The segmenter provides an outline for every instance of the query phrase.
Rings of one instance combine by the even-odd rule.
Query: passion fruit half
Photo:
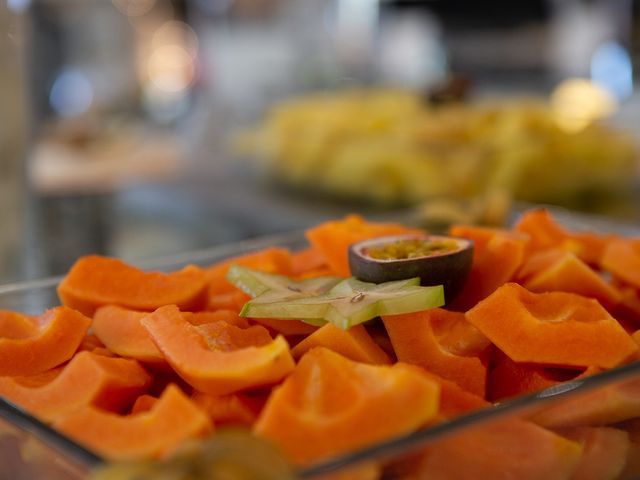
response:
[[[450,303],[463,287],[471,269],[473,254],[473,241],[466,239],[446,236],[430,235],[402,235],[384,237],[367,240],[351,245],[349,249],[349,264],[352,275],[365,282],[379,283],[416,277],[420,277],[421,285],[426,286],[443,285],[446,303]]]

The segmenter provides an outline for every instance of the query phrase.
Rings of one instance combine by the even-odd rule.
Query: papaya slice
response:
[[[267,329],[262,326],[256,325],[243,329],[234,326],[222,321],[204,324],[196,327],[196,329],[203,337],[210,349],[221,352],[229,352],[251,347],[261,347],[271,343],[272,339]]]
[[[438,407],[439,385],[424,375],[418,367],[400,363],[390,366],[380,366],[354,362],[341,355],[322,347],[316,347],[305,354],[291,375],[270,396],[253,429],[256,434],[272,441],[295,463],[304,464],[407,433],[418,428],[435,417]]]
[[[627,321],[631,326],[631,330],[636,330],[640,324],[640,290],[637,290],[632,287],[623,286],[619,286],[618,289],[621,299],[613,313],[614,317],[621,321]]]
[[[195,391],[191,398],[195,404],[208,414],[209,418],[216,427],[251,427],[256,420],[264,404],[264,399],[257,397],[244,394],[234,394],[218,396],[211,395]]]
[[[378,364],[391,364],[391,360],[387,354],[375,343],[363,325],[357,325],[345,330],[339,328],[332,324],[328,323],[320,328],[297,344],[292,350],[293,357],[297,360],[301,358],[306,352],[315,347],[322,346],[338,353],[352,360],[365,363]]]
[[[450,228],[450,235],[471,239],[474,243],[473,260],[471,270],[464,286],[461,292],[449,306],[455,310],[464,311],[473,306],[479,301],[485,298],[499,287],[513,278],[523,262],[527,240],[525,236],[505,230],[495,228],[457,225]]]
[[[368,239],[392,235],[411,234],[411,233],[424,235],[424,231],[419,229],[411,228],[396,223],[377,223],[369,222],[359,215],[348,215],[344,219],[326,222],[306,231],[306,236],[312,247],[321,253],[334,275],[345,277],[351,276],[348,259],[348,249],[350,245]]]
[[[539,364],[545,366],[572,367],[585,368],[591,366],[605,368],[613,368],[638,352],[638,347],[630,336],[610,314],[595,300],[565,292],[532,293],[516,283],[507,283],[466,313],[467,319],[515,362]]]
[[[224,321],[240,328],[248,328],[250,325],[247,319],[238,315],[238,311],[227,309],[219,309],[215,311],[187,312],[182,313],[186,320],[193,325],[200,325],[220,321]]]
[[[272,384],[281,380],[293,369],[294,365],[287,342],[280,336],[266,345],[245,347],[230,351],[222,351],[214,349],[197,327],[192,325],[184,319],[175,305],[168,305],[158,309],[141,320],[142,325],[146,328],[155,343],[174,370],[188,383],[198,390],[215,395],[223,395],[246,389]],[[226,324],[231,329],[236,327]]]
[[[630,444],[629,435],[626,431],[615,428],[605,427],[575,427],[556,431],[562,436],[578,443],[582,446],[582,454],[579,462],[571,477],[572,480],[591,480],[618,479],[625,466]]]
[[[564,438],[552,432],[527,421],[518,419],[506,419],[472,427],[435,442],[424,450],[419,460],[414,467],[414,475],[408,478],[426,478],[430,480],[479,479],[508,480],[512,479],[527,480],[549,479],[560,480],[570,480],[579,462],[582,449],[579,443]]]
[[[48,383],[35,386],[27,379],[26,385],[20,377],[0,377],[0,395],[19,405],[45,422],[52,422],[89,404],[111,411],[122,411],[130,406],[134,399],[148,388],[151,382],[151,377],[136,361],[120,358],[108,357],[86,351],[76,354],[56,377]]]
[[[324,255],[318,250],[312,247],[308,247],[304,249],[291,254],[291,272],[292,276],[297,277],[304,275],[308,275],[313,272],[322,270],[327,267],[326,261]]]
[[[175,304],[184,310],[196,310],[203,305],[206,283],[204,270],[190,265],[180,271],[172,273],[146,272],[129,265],[118,259],[94,255],[82,257],[75,263],[58,287],[58,294],[63,304],[78,310],[86,315],[91,316],[99,306],[112,304],[136,310],[151,311],[165,304]]]
[[[493,402],[513,397],[534,393],[561,383],[582,378],[603,371],[596,367],[589,367],[583,370],[551,368],[546,368],[538,365],[517,363],[499,351],[496,351],[494,358],[494,365],[489,374],[488,385],[488,399]]]
[[[131,358],[157,366],[166,364],[164,357],[152,340],[145,328],[141,325],[140,320],[148,313],[128,309],[114,305],[109,305],[98,308],[94,314],[92,328],[93,332],[105,345],[111,351],[123,357]]]
[[[37,374],[53,368],[70,359],[78,348],[91,324],[91,320],[80,313],[67,307],[62,306],[48,310],[41,316],[34,319],[38,328],[33,335],[22,338],[0,337],[0,376],[23,376]],[[21,324],[27,321],[18,314],[15,318]],[[15,333],[24,326],[13,327]]]
[[[623,239],[617,239],[608,243],[600,261],[601,268],[609,272],[614,276],[622,280],[635,288],[640,290],[640,239],[634,239],[627,238]]]
[[[206,301],[206,310],[213,311],[220,310],[218,309],[231,310],[237,312],[241,311],[247,301],[251,300],[251,297],[235,287],[232,287],[236,290],[220,293],[217,291],[208,293]]]
[[[466,390],[454,382],[446,379],[425,369],[425,374],[439,384],[440,390],[440,397],[438,415],[443,419],[450,419],[462,414],[488,407],[491,405],[487,400]]]
[[[291,320],[289,319],[285,320],[273,318],[250,318],[251,322],[265,327],[272,331],[286,336],[307,335],[311,334],[316,331],[319,327],[297,320]]]
[[[603,426],[632,419],[640,416],[640,379],[631,379],[616,384],[605,386],[589,392],[574,396],[542,408],[530,415],[531,420],[538,424],[550,428],[589,426]]]
[[[113,352],[110,351],[96,335],[92,333],[88,333],[83,339],[77,351],[89,351],[98,353],[109,356],[113,356]]]
[[[147,412],[151,410],[158,400],[158,398],[148,394],[144,394],[139,396],[135,401],[131,409],[130,414],[135,414]]]
[[[176,386],[170,384],[148,412],[123,416],[91,406],[86,407],[54,423],[54,427],[82,445],[110,461],[124,461],[148,458],[157,458],[173,450],[185,440],[200,436],[211,431],[212,427],[206,415]]]
[[[418,365],[446,379],[453,381],[466,390],[484,398],[486,394],[486,385],[489,341],[476,327],[469,323],[463,313],[450,311],[440,308],[436,308],[419,312],[399,315],[384,316],[383,321],[399,361]]]
[[[232,265],[239,265],[248,267],[265,272],[284,275],[290,275],[292,271],[292,264],[291,253],[286,248],[272,247],[228,259],[208,267],[205,271],[207,280],[209,296],[213,296],[236,291],[236,287],[231,284],[226,280],[227,272]]]
[[[4,310],[0,310],[0,338],[13,339],[22,339],[35,336],[38,332],[38,325],[34,317],[16,312]]]
[[[594,298],[610,311],[621,301],[621,295],[618,290],[608,283],[595,271],[571,252],[557,252],[556,258],[540,270],[529,277],[522,285],[530,291],[538,293],[556,291],[575,293],[587,297]],[[531,261],[537,261],[533,255]]]
[[[566,229],[559,224],[548,210],[542,208],[529,210],[523,214],[514,227],[514,231],[527,234],[530,239],[527,249],[528,253],[553,248],[558,248],[575,254],[582,260],[591,265],[598,265],[607,245],[616,236],[610,235],[601,235],[589,232],[573,232]]]

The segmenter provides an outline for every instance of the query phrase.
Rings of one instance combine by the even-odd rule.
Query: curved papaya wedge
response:
[[[621,295],[618,290],[608,283],[594,270],[581,260],[573,252],[557,252],[555,259],[547,258],[549,263],[543,268],[534,272],[532,267],[523,266],[523,268],[532,272],[529,278],[523,283],[524,287],[533,292],[539,293],[553,291],[558,291],[574,293],[584,296],[597,299],[603,306],[609,310],[613,309],[621,300]],[[531,261],[536,262],[535,254],[531,256]],[[545,257],[551,257],[545,251]]]
[[[489,340],[474,326],[466,320],[465,314],[446,310],[439,308],[419,312],[399,315],[384,316],[383,320],[398,360],[420,366],[433,373],[454,382],[471,393],[484,398],[486,394],[486,387]]]
[[[223,395],[241,390],[269,385],[279,381],[293,369],[294,365],[287,342],[280,336],[266,345],[248,346],[231,350],[234,341],[232,337],[226,344],[225,350],[216,349],[214,342],[208,341],[205,334],[185,320],[176,305],[168,305],[158,309],[141,320],[142,325],[147,329],[153,341],[176,372],[188,383],[198,390],[215,395]],[[215,322],[227,326],[229,330],[242,330],[224,322]]]
[[[92,328],[93,332],[108,349],[121,356],[131,358],[154,365],[166,364],[164,357],[155,345],[145,328],[141,325],[140,320],[148,313],[128,309],[114,305],[108,305],[98,308],[94,314]]]
[[[15,339],[21,339],[30,337],[36,335],[38,330],[38,326],[34,317],[16,312],[4,310],[0,310],[0,338]]]
[[[450,305],[453,310],[464,311],[489,295],[500,286],[512,279],[524,260],[525,250],[528,241],[526,236],[509,231],[495,228],[457,225],[450,228],[450,235],[469,239],[474,242],[473,263],[467,280],[461,292]]]
[[[105,411],[93,406],[88,406],[54,423],[54,427],[84,446],[111,461],[122,461],[158,457],[169,452],[186,440],[211,431],[212,427],[206,415],[175,385],[169,385],[158,400],[154,403],[149,411],[125,416]]]
[[[526,363],[535,363],[543,366],[572,367],[585,368],[591,366],[605,368],[613,368],[638,353],[638,346],[622,327],[596,300],[565,292],[532,293],[515,283],[507,283],[466,313],[467,319],[515,362]]]
[[[617,239],[609,243],[603,253],[600,264],[602,268],[635,288],[640,290],[640,239]]]
[[[616,237],[612,235],[601,235],[589,232],[576,232],[570,231],[561,226],[547,209],[540,208],[526,211],[515,224],[514,231],[527,234],[530,240],[527,247],[528,253],[554,248],[558,248],[564,251],[573,252],[582,260],[591,265],[598,264],[608,243]]]
[[[292,355],[297,359],[301,358],[306,352],[315,347],[322,346],[341,354],[352,360],[365,363],[378,364],[392,364],[391,360],[381,347],[376,344],[362,324],[354,326],[346,330],[339,328],[329,322],[305,338],[292,349]]]
[[[407,433],[418,428],[435,417],[438,407],[439,385],[423,374],[420,368],[401,363],[390,366],[380,366],[354,362],[323,347],[316,347],[305,354],[292,374],[272,393],[254,427],[255,433],[271,440],[283,450],[294,463],[303,464]]]
[[[531,422],[513,418],[470,427],[446,437],[426,447],[422,453],[411,478],[427,478],[431,480],[478,479],[508,480],[512,479],[527,480],[550,479],[561,480],[570,480],[580,460],[582,449],[579,443],[564,438]]]
[[[80,313],[67,307],[61,306],[47,311],[41,316],[35,319],[37,328],[33,335],[22,338],[0,337],[0,376],[23,376],[37,374],[53,368],[70,359],[78,348],[91,324],[91,320]]]
[[[75,263],[58,287],[58,294],[63,304],[76,309],[87,315],[91,316],[98,307],[111,304],[142,311],[152,311],[163,305],[174,304],[185,310],[194,310],[200,307],[205,301],[206,278],[203,269],[190,265],[179,271],[167,274],[159,272],[145,272],[118,259],[94,255],[82,257]]]
[[[17,404],[46,422],[51,422],[87,405],[94,405],[112,411],[121,411],[129,406],[137,396],[144,392],[151,383],[151,376],[134,360],[109,357],[85,351],[75,355],[56,377],[48,383],[38,386],[29,385],[29,378],[23,379],[19,377],[0,377],[0,395]]]

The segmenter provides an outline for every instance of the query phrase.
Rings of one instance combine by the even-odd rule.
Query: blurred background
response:
[[[514,2],[323,0],[0,0],[0,284],[63,273],[79,255],[96,252],[138,261],[272,233],[299,229],[352,211],[385,218],[411,217],[428,222],[471,221],[498,224],[514,206],[543,202],[636,224],[640,221],[640,173],[638,149],[640,129],[640,5],[632,0],[547,0]]]

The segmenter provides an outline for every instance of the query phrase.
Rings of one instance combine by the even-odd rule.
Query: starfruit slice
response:
[[[227,277],[234,284],[248,293],[256,292],[255,297],[246,303],[240,315],[250,317],[289,319],[301,320],[316,325],[326,322],[330,322],[343,329],[368,321],[380,315],[390,315],[420,311],[444,305],[444,294],[442,286],[421,287],[419,278],[387,282],[378,284],[360,281],[353,277],[336,281],[336,277],[320,277],[299,282],[285,276],[256,272],[243,266]]]

